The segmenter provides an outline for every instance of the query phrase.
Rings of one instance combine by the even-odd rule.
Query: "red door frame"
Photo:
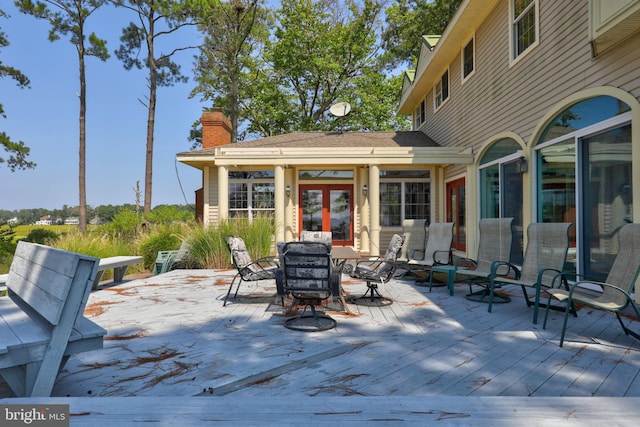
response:
[[[299,225],[299,234],[303,229],[303,200],[302,193],[306,190],[322,190],[323,195],[322,200],[323,204],[322,209],[322,231],[331,231],[330,198],[330,190],[344,190],[349,191],[349,213],[350,219],[349,234],[349,238],[345,240],[339,240],[334,238],[333,244],[337,246],[354,246],[354,229],[354,210],[353,206],[354,186],[351,184],[300,184],[298,197],[299,203],[298,209]]]
[[[464,200],[466,188],[465,182],[465,178],[461,178],[446,183],[446,222],[455,222],[452,248],[462,251],[466,251],[466,223],[465,200]],[[455,219],[452,203],[455,195],[456,203],[455,209],[456,215]],[[465,189],[465,191],[461,191],[461,189]]]

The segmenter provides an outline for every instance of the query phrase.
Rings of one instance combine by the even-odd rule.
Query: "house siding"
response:
[[[218,178],[217,173],[209,173],[208,197],[209,203],[206,207],[208,215],[207,215],[209,223],[216,224],[219,222],[219,201]]]
[[[433,198],[437,213],[442,212],[443,194],[447,181],[466,176],[466,199],[465,211],[467,228],[466,239],[468,255],[475,256],[479,214],[478,179],[478,163],[487,148],[498,139],[508,136],[521,144],[525,159],[535,158],[533,149],[544,128],[563,110],[587,97],[609,95],[625,101],[632,107],[632,135],[632,179],[637,182],[640,171],[640,111],[638,101],[640,97],[640,32],[625,39],[621,37],[614,45],[594,56],[591,34],[590,5],[599,5],[598,1],[566,1],[538,0],[539,31],[537,44],[515,61],[510,61],[510,0],[499,0],[491,11],[481,6],[492,4],[487,0],[470,0],[462,3],[462,8],[452,22],[466,25],[447,29],[429,64],[422,64],[422,70],[427,70],[428,74],[416,73],[413,87],[405,87],[401,101],[400,112],[416,109],[413,100],[426,99],[428,106],[426,119],[419,129],[439,145],[473,153],[475,164],[468,166],[443,163],[442,172],[434,175]],[[522,175],[522,228],[536,220],[536,177],[531,172]],[[461,79],[461,47],[469,40],[464,37],[468,30],[475,33],[475,73],[463,83]],[[433,108],[434,93],[428,82],[437,81],[447,66],[450,71],[450,97],[436,112]],[[633,219],[640,218],[638,203],[633,203]],[[640,10],[640,0],[631,1],[627,3]],[[608,212],[604,211],[597,218],[606,222]],[[634,199],[639,199],[638,187],[634,186]],[[478,10],[488,12],[475,20],[471,16],[479,16]],[[640,15],[634,15],[632,19],[640,19]],[[578,254],[583,248],[577,247]]]
[[[509,21],[509,1],[505,0],[498,3],[487,19],[476,31],[476,74],[462,85],[460,79],[460,53],[450,63],[450,99],[436,112],[428,108],[426,122],[420,129],[441,145],[473,148],[475,153],[498,132],[515,131],[528,145],[539,121],[552,106],[568,96],[583,89],[605,85],[617,87],[630,93],[637,98],[640,93],[640,37],[632,37],[605,54],[592,59],[589,38],[589,2],[562,2],[540,0],[540,43],[518,62],[510,66]],[[433,105],[433,90],[427,96],[427,102]],[[447,171],[446,176],[451,176],[453,172]]]

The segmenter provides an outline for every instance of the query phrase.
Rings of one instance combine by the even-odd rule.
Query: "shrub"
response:
[[[188,222],[194,219],[194,212],[177,206],[169,205],[161,205],[153,208],[150,213],[144,215],[145,221],[156,224],[166,224],[174,222]]]
[[[143,220],[142,216],[129,209],[121,209],[114,217],[112,222],[101,225],[98,229],[103,233],[111,235],[113,238],[127,240],[135,239],[141,227]]]
[[[58,239],[59,235],[58,233],[52,230],[45,229],[41,228],[37,228],[31,230],[24,239],[25,241],[34,243],[45,244],[50,245]]]
[[[13,257],[16,248],[16,244],[14,240],[15,233],[12,227],[6,224],[2,224],[4,225],[0,225],[0,274],[8,273]]]

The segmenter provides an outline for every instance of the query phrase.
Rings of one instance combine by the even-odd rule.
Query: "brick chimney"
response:
[[[226,145],[231,143],[231,123],[228,117],[223,112],[221,108],[214,108],[209,111],[204,111],[201,117],[202,131],[202,149],[213,148],[219,146]]]

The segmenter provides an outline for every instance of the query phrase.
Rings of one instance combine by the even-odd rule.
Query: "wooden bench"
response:
[[[98,259],[33,243],[19,242],[6,281],[8,296],[0,297],[0,374],[16,396],[50,396],[57,375],[71,354],[102,348],[105,330],[83,316],[84,311],[98,267]]]
[[[113,280],[114,283],[119,283],[123,281],[126,271],[130,265],[141,263],[144,258],[141,256],[114,256],[100,259],[98,268],[92,289],[97,289],[98,286],[103,274],[107,270],[114,269]]]

